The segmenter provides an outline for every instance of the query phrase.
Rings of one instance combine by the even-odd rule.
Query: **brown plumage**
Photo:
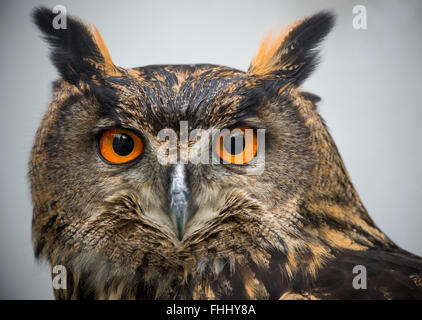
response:
[[[332,27],[334,18],[330,13],[323,12],[299,21],[279,37],[264,41],[248,72],[212,65],[163,65],[126,69],[115,66],[98,31],[69,16],[66,30],[55,30],[51,23],[54,16],[49,9],[39,8],[33,12],[34,20],[52,47],[52,59],[62,78],[55,82],[52,101],[37,132],[30,162],[29,174],[34,207],[32,232],[36,256],[46,258],[52,266],[64,265],[68,272],[68,289],[55,290],[56,298],[189,299],[369,299],[422,298],[422,259],[399,248],[378,229],[368,215],[353,186],[335,145],[316,109],[318,97],[300,90],[299,86],[313,70],[318,58],[316,48]],[[265,130],[265,171],[256,175],[245,174],[250,164],[203,164],[163,165],[156,160],[160,144],[157,135],[164,127],[179,131],[180,121],[188,121],[189,130],[201,128],[205,130],[244,127]],[[99,145],[103,132],[111,128],[130,130],[144,141],[142,152],[135,160],[120,164],[113,164],[105,158]],[[353,268],[358,264],[367,268],[367,289],[353,289]]]

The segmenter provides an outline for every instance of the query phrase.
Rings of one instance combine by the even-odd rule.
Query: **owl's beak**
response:
[[[170,175],[169,198],[169,215],[175,225],[178,239],[182,240],[189,215],[190,194],[186,174],[186,169],[184,164],[178,164],[173,167]]]

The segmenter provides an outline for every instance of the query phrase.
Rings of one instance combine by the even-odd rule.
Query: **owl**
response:
[[[334,142],[318,112],[318,97],[301,89],[301,85],[316,67],[319,59],[318,47],[334,25],[334,14],[324,11],[297,21],[278,34],[265,37],[247,71],[211,64],[177,65],[152,65],[126,69],[115,65],[98,29],[68,15],[66,29],[56,29],[52,23],[55,16],[47,7],[34,8],[32,17],[51,49],[51,60],[61,76],[53,85],[52,99],[37,131],[29,163],[29,176],[33,205],[32,236],[36,258],[47,260],[51,267],[62,266],[67,270],[65,288],[54,289],[56,299],[383,299],[422,298],[422,259],[398,247],[372,221],[355,190]]]

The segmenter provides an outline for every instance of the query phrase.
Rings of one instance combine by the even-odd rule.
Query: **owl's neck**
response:
[[[341,248],[361,250],[369,247],[380,246],[385,246],[389,247],[394,245],[376,226],[365,209],[353,185],[336,146],[323,121],[311,101],[307,100],[300,95],[292,93],[293,102],[296,106],[310,128],[313,151],[316,159],[312,172],[312,178],[306,191],[297,202],[295,213],[300,217],[303,224],[301,233],[315,238],[314,243],[318,243],[317,239],[321,239],[321,243],[328,243],[328,247],[341,249]],[[321,252],[330,251],[330,248],[323,249],[321,245]]]

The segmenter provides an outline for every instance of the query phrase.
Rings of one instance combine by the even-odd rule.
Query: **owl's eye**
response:
[[[245,164],[253,160],[256,155],[258,142],[256,133],[254,129],[247,127],[240,127],[230,130],[224,130],[217,138],[215,146],[215,151],[223,161],[227,163],[236,164]]]
[[[99,141],[99,149],[101,154],[104,159],[112,163],[119,164],[125,163],[130,161],[138,157],[142,153],[143,149],[143,144],[142,139],[132,132],[128,130],[120,129],[111,129],[103,131],[101,135]]]

